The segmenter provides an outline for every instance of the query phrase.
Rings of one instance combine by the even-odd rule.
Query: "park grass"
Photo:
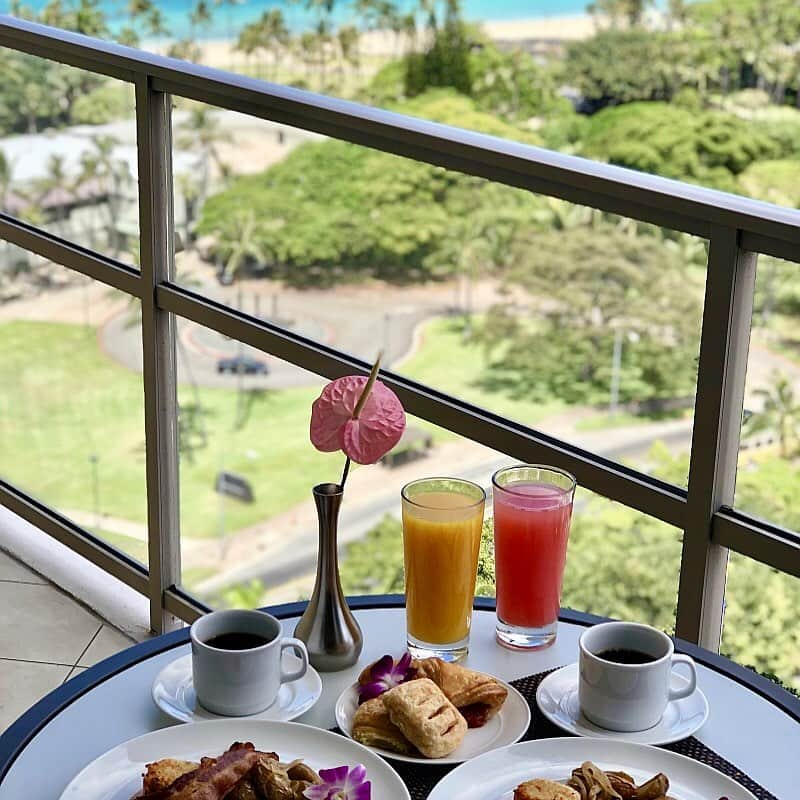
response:
[[[494,413],[533,427],[546,417],[563,410],[566,406],[562,401],[554,400],[543,403],[521,398],[515,398],[503,393],[493,392],[483,387],[481,381],[487,366],[487,359],[483,348],[473,340],[465,340],[463,334],[463,319],[459,318],[438,318],[424,323],[420,349],[396,368],[400,373]],[[481,317],[475,317],[475,324],[481,324]]]
[[[96,455],[100,513],[145,524],[146,512],[143,391],[141,375],[125,368],[103,354],[94,329],[72,324],[25,321],[0,322],[0,380],[5,388],[0,399],[0,452],[4,453],[3,477],[58,509],[94,510],[92,454]],[[315,387],[267,391],[253,394],[253,404],[245,423],[237,426],[237,393],[234,389],[179,386],[179,403],[200,403],[202,424],[207,434],[207,445],[183,453],[180,466],[181,536],[200,538],[216,537],[272,518],[308,498],[314,483],[337,480],[343,463],[340,454],[321,454],[308,443],[308,423],[311,403],[320,390]],[[460,323],[439,318],[425,325],[422,348],[400,368],[402,373],[492,411],[532,425],[561,406],[509,399],[483,390],[478,383],[485,364],[480,346],[462,340]],[[222,469],[243,475],[252,485],[256,500],[250,505],[226,497],[223,509],[214,487],[217,474]],[[147,557],[141,541],[103,532],[104,537],[141,561]],[[454,435],[427,423],[418,422],[433,430],[437,440],[454,439]]]
[[[14,321],[0,324],[0,379],[4,388],[0,401],[0,452],[5,454],[2,476],[56,508],[93,511],[92,454],[97,454],[99,501],[101,513],[142,523],[146,521],[143,395],[141,376],[122,367],[101,352],[94,330],[72,324]],[[256,498],[253,504],[225,501],[225,529],[231,531],[279,514],[307,497],[313,483],[337,478],[342,461],[334,454],[321,454],[308,444],[308,413],[317,389],[293,389],[268,393],[257,403],[245,427],[234,431],[237,399],[235,390],[200,388],[199,395],[209,433],[208,446],[195,452],[193,460],[182,458],[180,476],[182,535],[199,538],[219,535],[219,502],[213,483],[220,468],[242,473],[252,482]],[[190,387],[180,387],[180,400],[185,400]],[[132,544],[126,551],[140,558]]]

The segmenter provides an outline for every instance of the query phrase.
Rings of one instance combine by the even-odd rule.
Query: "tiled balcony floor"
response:
[[[0,732],[48,692],[91,665],[134,643],[131,639],[63,592],[49,581],[0,550]]]

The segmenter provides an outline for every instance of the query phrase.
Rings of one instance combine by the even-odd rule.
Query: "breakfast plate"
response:
[[[586,738],[558,738],[527,741],[487,753],[454,769],[435,786],[427,800],[512,800],[515,787],[534,778],[542,778],[560,782],[566,781],[574,769],[589,760],[604,770],[623,770],[641,784],[658,773],[664,773],[669,779],[668,795],[675,800],[716,800],[723,797],[729,800],[756,800],[753,794],[731,779],[714,769],[690,758],[656,747],[628,742]]]
[[[196,722],[232,718],[218,715],[206,709],[197,702],[192,680],[192,655],[188,654],[169,663],[157,676],[152,687],[152,696],[155,703],[164,713],[181,722]],[[300,716],[314,706],[322,692],[322,682],[316,670],[309,665],[305,674],[299,679],[281,685],[277,698],[268,708],[256,714],[238,718],[282,721],[290,721]],[[301,664],[300,659],[286,652],[283,657],[289,668]]]
[[[222,753],[235,741],[251,741],[258,750],[276,751],[283,762],[299,758],[316,770],[347,765],[351,767],[361,764],[366,768],[366,778],[372,782],[372,797],[390,800],[410,800],[409,792],[396,772],[381,758],[359,744],[332,732],[297,723],[242,719],[227,719],[174,726],[149,733],[114,747],[84,768],[70,783],[61,795],[60,800],[129,800],[142,789],[142,775],[148,763],[165,758],[196,761],[203,756]]]
[[[655,745],[661,745],[681,740],[695,733],[708,719],[709,707],[705,695],[697,688],[690,696],[669,702],[660,723],[646,730],[631,732],[620,732],[608,730],[595,725],[584,717],[580,712],[578,696],[578,663],[573,663],[551,673],[540,683],[536,696],[537,703],[544,716],[561,729],[569,733],[585,737],[595,737]],[[686,683],[687,679],[675,673],[671,679],[676,683]]]
[[[508,691],[507,697],[499,712],[482,727],[469,729],[460,745],[449,756],[433,759],[416,756],[405,755],[375,747],[368,748],[388,759],[420,764],[433,765],[459,764],[496,748],[503,747],[518,741],[527,732],[531,717],[530,707],[524,697],[513,687],[503,682],[499,681]],[[359,703],[358,684],[352,684],[338,698],[335,708],[336,721],[341,731],[348,737],[352,737],[352,722]]]

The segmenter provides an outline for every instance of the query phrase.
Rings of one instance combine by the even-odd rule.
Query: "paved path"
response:
[[[235,286],[225,287],[219,285],[210,267],[192,254],[184,254],[184,264],[189,267],[192,277],[202,285],[192,288],[218,301],[279,325],[291,331],[370,361],[383,349],[385,367],[406,358],[414,344],[414,331],[426,319],[447,313],[453,303],[453,286],[446,284],[402,288],[371,284],[324,290],[292,290],[266,280],[243,281]],[[237,388],[238,375],[217,373],[217,361],[221,358],[243,354],[263,362],[269,367],[269,375],[242,376],[244,388],[282,388],[320,385],[321,379],[314,374],[186,320],[178,319],[178,376],[180,383],[194,382],[203,386]],[[141,336],[138,325],[131,325],[130,311],[121,311],[104,325],[100,332],[101,346],[108,355],[129,368],[142,372]],[[497,299],[494,285],[487,282],[476,286],[473,294],[476,312],[485,309]]]
[[[191,588],[200,595],[213,595],[228,586],[257,578],[263,581],[269,592],[313,570],[317,546],[317,524],[313,503],[308,501],[285,514],[228,537],[223,553],[219,543],[213,545],[219,568],[216,575]],[[361,538],[387,514],[400,517],[400,490],[405,483],[419,476],[421,471],[427,474],[448,474],[467,479],[488,487],[493,471],[515,460],[474,442],[462,440],[439,445],[426,459],[390,469],[377,465],[357,470],[350,479],[340,521],[340,548]],[[635,459],[639,465],[654,441],[662,441],[675,451],[686,450],[691,440],[692,420],[680,420],[587,432],[574,431],[574,422],[578,416],[574,410],[561,419],[555,418],[546,425],[548,433],[564,438],[604,456],[618,460]],[[200,559],[206,554],[197,549],[194,555]]]

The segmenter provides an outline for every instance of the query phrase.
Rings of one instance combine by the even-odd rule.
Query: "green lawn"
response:
[[[562,410],[566,406],[561,401],[555,400],[545,403],[512,398],[505,395],[491,392],[480,386],[480,379],[487,364],[483,348],[474,342],[464,341],[462,319],[435,319],[425,324],[420,349],[406,361],[401,363],[397,369],[401,373],[430,386],[453,395],[495,413],[528,425],[535,425],[544,418]]]
[[[16,321],[0,323],[0,379],[7,389],[0,397],[0,451],[14,456],[4,459],[3,476],[56,508],[94,511],[92,454],[97,454],[98,510],[110,516],[145,523],[146,515],[143,402],[141,377],[111,360],[99,348],[96,330],[73,324]],[[235,390],[199,388],[197,398],[186,384],[178,390],[182,405],[198,400],[208,443],[180,459],[181,534],[191,537],[218,537],[220,526],[220,500],[213,487],[216,474],[221,468],[247,476],[255,490],[255,503],[248,505],[227,498],[223,512],[224,531],[230,532],[280,514],[310,496],[310,489],[316,482],[336,480],[341,471],[341,455],[318,453],[308,442],[309,412],[317,387],[269,391],[255,398],[246,423],[237,428],[237,396]],[[476,385],[484,364],[480,347],[462,341],[460,324],[451,320],[434,320],[426,325],[422,348],[400,368],[403,373],[489,409],[532,425],[560,406],[527,403],[488,393]],[[110,534],[108,538],[139,559],[144,559],[145,548],[136,540]],[[450,434],[436,428],[438,438],[450,438]]]
[[[118,365],[100,352],[95,331],[69,324],[17,321],[0,324],[0,380],[6,389],[0,396],[0,451],[5,454],[2,476],[57,508],[93,511],[92,453],[100,455],[97,466],[100,511],[106,514],[144,523],[146,518],[143,403],[141,376]],[[335,454],[320,454],[308,443],[308,419],[310,404],[318,392],[313,389],[294,389],[270,393],[258,401],[244,429],[235,431],[237,393],[222,389],[200,389],[200,400],[209,434],[208,446],[196,452],[193,462],[182,458],[180,479],[182,533],[196,538],[218,534],[218,497],[212,487],[219,468],[245,473],[254,486],[256,502],[248,506],[229,499],[225,509],[225,529],[230,531],[280,513],[306,497],[314,483],[337,478],[342,460]],[[187,400],[188,387],[181,387],[180,400]],[[133,545],[125,550],[138,557],[140,552]]]

